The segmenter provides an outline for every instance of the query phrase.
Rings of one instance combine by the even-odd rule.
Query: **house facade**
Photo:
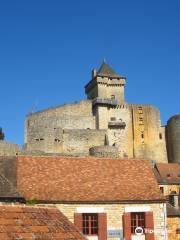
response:
[[[170,163],[166,164],[164,163],[160,163],[155,165],[154,169],[154,173],[155,175],[161,191],[166,198],[168,202],[167,207],[167,218],[168,234],[169,240],[180,239],[180,164],[176,163]]]
[[[105,159],[89,157],[84,157],[32,156],[18,156],[16,165],[17,169],[17,190],[27,200],[33,200],[37,205],[56,206],[81,232],[86,237],[90,240],[117,240],[121,239],[130,240],[167,240],[166,217],[166,205],[165,200],[160,191],[150,165],[146,160]]]

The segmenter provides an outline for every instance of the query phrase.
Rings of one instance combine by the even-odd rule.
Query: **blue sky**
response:
[[[61,0],[33,0],[29,1],[19,0],[0,1],[0,125],[4,130],[7,141],[23,144],[24,126],[25,117],[28,113],[52,106],[76,101],[85,98],[84,86],[90,79],[92,67],[98,68],[102,62],[103,58],[119,73],[127,77],[126,100],[131,103],[141,103],[152,104],[158,107],[161,112],[162,124],[165,124],[169,117],[180,112],[180,0],[108,0],[75,0]]]

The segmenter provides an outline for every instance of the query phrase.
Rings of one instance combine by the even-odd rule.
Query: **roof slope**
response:
[[[116,73],[107,63],[103,62],[97,73],[98,77],[99,76],[117,78],[125,78],[121,76]]]
[[[180,164],[176,163],[157,163],[154,169],[154,173],[156,177],[158,182],[164,184],[180,184]]]
[[[20,196],[20,195],[10,181],[1,174],[0,175],[0,199],[3,198],[19,198]]]
[[[143,160],[100,159],[89,157],[84,158],[78,157],[55,157],[45,156],[41,157],[33,156],[18,156],[17,169],[17,190],[27,199],[34,199],[48,201],[74,201],[78,202],[117,201],[121,201],[156,200],[163,199],[149,163]]]
[[[167,204],[167,215],[168,217],[175,216],[180,216],[180,210],[178,209],[177,209],[168,203]]]
[[[86,240],[78,231],[74,226],[59,210],[54,208],[50,208],[30,207],[17,205],[13,206],[1,205],[0,208],[0,239],[7,240],[21,239],[26,240],[35,240],[33,239],[40,240],[52,240],[50,239],[57,240],[61,239],[64,240]]]

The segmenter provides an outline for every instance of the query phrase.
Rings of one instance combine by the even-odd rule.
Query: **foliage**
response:
[[[38,203],[37,199],[33,198],[35,199],[32,199],[26,200],[26,204],[29,205],[34,205]]]
[[[0,128],[0,140],[4,140],[5,136],[1,127]]]

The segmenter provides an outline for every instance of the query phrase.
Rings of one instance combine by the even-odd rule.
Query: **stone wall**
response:
[[[167,156],[166,145],[165,132],[163,127],[161,127],[159,110],[154,107],[150,105],[131,105],[132,107],[132,115],[133,113],[132,119],[133,125],[134,147],[134,157],[139,158],[145,158],[156,161],[157,162],[167,162]]]
[[[159,185],[159,187],[163,187],[164,192],[164,196],[167,196],[171,194],[171,192],[175,192],[174,191],[178,194],[180,195],[180,185]]]
[[[117,148],[114,146],[98,146],[96,147],[97,146],[90,148],[89,152],[91,156],[94,156],[100,158],[119,158],[119,155],[118,148]]]
[[[20,151],[20,147],[16,144],[4,141],[1,141],[0,139],[0,156],[14,156]]]
[[[178,217],[169,217],[167,218],[168,230],[168,240],[180,240],[180,216],[176,216]]]
[[[126,207],[129,206],[134,207],[139,206],[137,207],[149,206],[153,212],[154,218],[154,222],[155,240],[166,240],[165,235],[166,216],[165,215],[165,204],[161,204],[155,203],[153,204],[58,204],[56,205],[60,211],[66,215],[70,221],[74,222],[74,213],[76,213],[78,207],[91,208],[101,208],[107,215],[107,230],[121,230],[123,229],[122,216]],[[113,238],[115,240],[119,240],[119,238]],[[108,240],[112,239],[109,237],[108,236]]]
[[[91,100],[86,100],[78,103],[65,105],[32,114],[29,115],[26,120],[25,133],[25,150],[30,151],[41,151],[47,153],[54,153],[87,155],[90,147],[101,146],[105,144],[105,133],[106,135],[106,145],[115,146],[118,150],[118,156],[122,158],[126,157],[131,158],[140,158],[152,160],[158,162],[167,162],[167,153],[166,146],[165,127],[161,127],[159,110],[152,106],[148,105],[141,105],[123,104],[115,106],[101,105],[97,105],[93,108]],[[115,127],[116,124],[124,123],[124,127]],[[103,84],[101,87],[104,88]]]
[[[104,145],[105,141],[105,137],[106,131],[104,130],[86,130],[80,129],[82,130],[64,130],[63,133],[63,152],[68,155],[89,155],[89,149],[94,146],[99,146]]]
[[[95,131],[95,119],[92,113],[92,102],[87,100],[88,101],[82,101],[78,103],[70,104],[65,105],[32,114],[27,117],[25,127],[25,144],[24,149],[28,151],[40,151],[48,153],[57,153],[72,154],[83,153],[86,155],[89,151],[88,147],[92,146],[93,142],[98,145],[104,144],[104,133],[100,131]],[[69,136],[71,132],[72,136]]]
[[[168,154],[169,162],[176,163],[180,163],[180,115],[176,115],[172,117],[168,120],[167,127],[167,138]]]

